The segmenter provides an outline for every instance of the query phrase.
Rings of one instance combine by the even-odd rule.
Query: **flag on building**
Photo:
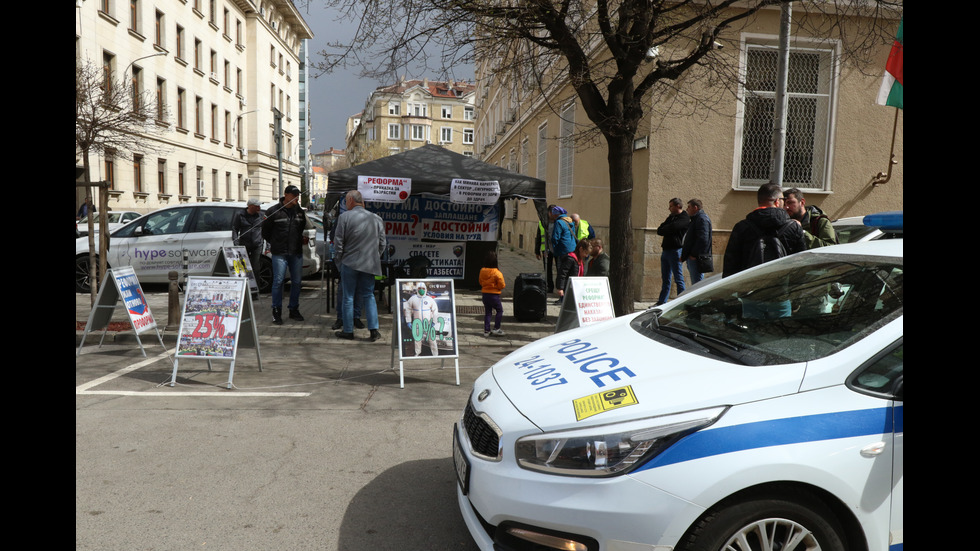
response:
[[[887,61],[886,70],[881,87],[878,94],[877,100],[877,104],[882,105],[893,106],[903,110],[903,27],[904,17],[899,26],[898,32]]]

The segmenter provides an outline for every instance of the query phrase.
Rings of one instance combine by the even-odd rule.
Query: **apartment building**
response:
[[[164,131],[145,137],[153,154],[133,155],[122,150],[91,158],[91,181],[110,181],[110,208],[148,212],[169,204],[203,201],[241,201],[253,196],[267,202],[278,198],[285,185],[301,185],[301,155],[308,132],[308,116],[301,116],[301,102],[309,97],[305,90],[301,99],[300,86],[306,66],[301,44],[314,36],[291,0],[130,0],[79,0],[76,4],[76,64],[90,62],[101,66],[108,76],[132,86],[135,94],[147,90],[168,115],[155,122]],[[281,125],[281,148],[277,143],[277,127]],[[76,164],[80,164],[80,153],[76,150]],[[279,150],[282,158],[280,178]]]
[[[426,79],[407,80],[403,77],[397,84],[377,88],[367,99],[364,110],[349,119],[347,151],[351,166],[428,144],[437,144],[462,155],[474,155],[475,129],[474,84],[463,81],[430,81]]]
[[[661,284],[660,258],[662,238],[655,232],[668,214],[669,200],[701,198],[714,226],[713,251],[718,272],[731,228],[756,206],[756,190],[769,179],[774,82],[780,12],[778,8],[761,11],[753,20],[723,36],[724,52],[742,77],[732,91],[720,94],[695,79],[679,79],[672,90],[645,107],[645,118],[633,144],[632,222],[635,251],[612,251],[606,238],[606,253],[631,256],[636,300],[656,300]],[[794,28],[790,48],[789,124],[783,186],[803,189],[808,205],[817,205],[833,219],[903,208],[903,117],[893,108],[874,104],[890,46],[881,45],[871,66],[857,67],[842,56],[842,44],[836,40],[807,35],[802,28]],[[476,66],[476,154],[481,160],[547,181],[547,202],[560,205],[589,221],[600,237],[608,237],[610,205],[609,169],[606,144],[601,136],[582,139],[593,126],[562,70],[561,60],[553,62],[536,81],[546,83],[544,90],[531,79],[523,82],[500,70],[498,59],[482,59]],[[515,202],[506,209],[510,217],[502,223],[502,234],[513,238],[509,246],[533,248],[538,221],[531,204]],[[896,162],[888,184],[872,185],[873,176],[887,169],[894,127]],[[693,107],[690,98],[712,98],[710,106]]]

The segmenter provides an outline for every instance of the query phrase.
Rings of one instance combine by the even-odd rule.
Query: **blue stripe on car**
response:
[[[685,437],[638,469],[644,470],[712,456],[759,448],[869,435],[878,435],[893,432],[894,428],[892,407],[831,413],[763,421],[700,431]],[[894,413],[901,423],[903,406],[899,406]]]

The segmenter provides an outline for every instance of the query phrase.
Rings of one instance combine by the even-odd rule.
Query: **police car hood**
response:
[[[492,368],[492,375],[497,385],[521,414],[544,431],[593,423],[606,423],[722,405],[731,405],[796,393],[799,389],[805,372],[806,363],[771,366],[746,366],[704,356],[660,343],[637,332],[629,325],[634,316],[626,316],[591,326],[562,332],[535,342],[512,353]]]

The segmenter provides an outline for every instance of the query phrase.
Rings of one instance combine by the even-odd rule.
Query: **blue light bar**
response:
[[[866,215],[863,219],[864,226],[870,226],[877,227],[883,230],[899,231],[903,230],[903,211],[890,211]]]

